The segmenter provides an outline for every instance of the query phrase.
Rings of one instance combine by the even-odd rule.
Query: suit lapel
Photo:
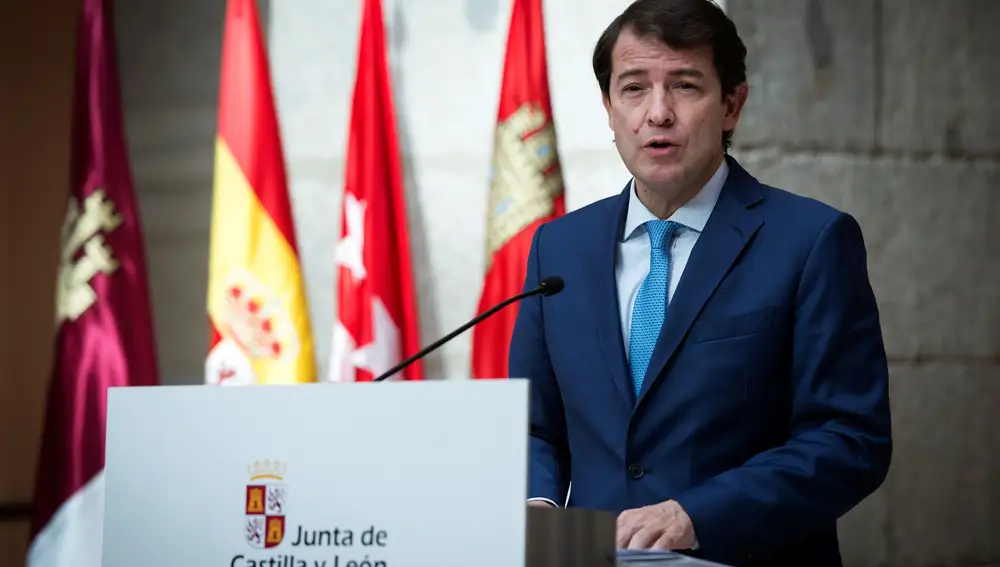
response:
[[[659,378],[695,319],[763,221],[747,208],[762,199],[759,183],[728,156],[730,171],[713,212],[693,250],[674,295],[669,304],[659,338],[652,355],[636,406],[641,403],[652,384]]]
[[[593,285],[588,287],[593,291],[592,303],[595,307],[598,330],[604,356],[610,370],[611,377],[627,409],[633,406],[633,393],[624,350],[620,317],[615,269],[617,246],[620,240],[625,220],[629,199],[630,181],[619,196],[609,201],[607,227],[595,234],[597,241],[591,254],[586,257],[587,271],[592,279]]]

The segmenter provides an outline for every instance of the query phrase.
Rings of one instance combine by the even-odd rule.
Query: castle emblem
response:
[[[549,116],[541,109],[529,103],[524,103],[504,121],[498,124],[495,135],[487,225],[487,259],[492,259],[494,253],[511,238],[538,220],[550,215],[554,209],[554,199],[563,194],[563,181],[558,157],[555,128]]]
[[[83,200],[82,208],[77,200],[71,196],[61,232],[62,246],[57,285],[56,310],[56,325],[66,321],[75,321],[95,303],[97,295],[91,284],[94,277],[100,274],[113,274],[119,267],[119,262],[115,259],[113,251],[105,242],[105,235],[113,231],[122,224],[123,218],[116,210],[114,203],[108,199],[102,189],[97,189]]]

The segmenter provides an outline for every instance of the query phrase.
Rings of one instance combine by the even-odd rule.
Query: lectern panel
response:
[[[526,380],[460,381],[353,383],[242,387],[186,386],[113,389],[109,396],[104,543],[104,567],[180,567],[403,567],[453,565],[510,567],[524,563],[526,522],[528,390]]]

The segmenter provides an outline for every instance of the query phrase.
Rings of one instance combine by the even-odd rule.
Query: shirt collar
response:
[[[699,232],[703,231],[718,199],[728,174],[729,169],[727,163],[725,158],[714,175],[698,193],[675,211],[668,220],[675,221],[687,229]],[[637,235],[637,230],[648,220],[658,220],[656,216],[647,209],[637,197],[635,189],[635,179],[633,178],[629,186],[629,200],[627,214],[622,237],[623,242]]]

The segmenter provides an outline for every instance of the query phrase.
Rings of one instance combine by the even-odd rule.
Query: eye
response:
[[[636,84],[628,84],[630,85],[626,85],[623,89],[623,92],[637,92],[641,90],[641,86],[640,86]]]

